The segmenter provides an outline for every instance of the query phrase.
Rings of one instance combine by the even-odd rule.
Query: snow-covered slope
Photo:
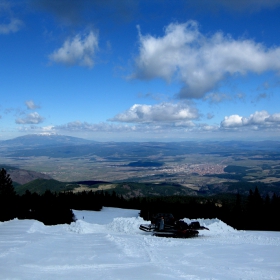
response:
[[[45,226],[40,222],[32,220],[16,220],[0,223],[0,279],[280,279],[280,232],[267,232],[237,231],[217,219],[205,220],[199,219],[200,223],[210,229],[209,231],[201,231],[199,237],[188,239],[178,239],[154,237],[150,233],[139,231],[139,225],[144,222],[138,215],[139,211],[113,208],[103,208],[101,212],[81,211],[74,211],[78,220],[70,225]]]

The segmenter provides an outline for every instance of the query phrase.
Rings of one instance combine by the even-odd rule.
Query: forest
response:
[[[222,194],[210,196],[169,196],[147,197],[137,197],[126,199],[118,195],[114,191],[110,193],[102,191],[86,191],[75,193],[71,191],[67,191],[56,193],[49,190],[42,194],[32,193],[27,190],[23,195],[19,195],[15,192],[11,178],[3,167],[0,172],[0,221],[7,221],[15,218],[22,219],[34,219],[42,222],[46,225],[51,225],[69,223],[75,221],[75,217],[71,209],[99,211],[104,207],[115,207],[140,210],[140,216],[146,220],[150,220],[152,216],[159,212],[172,213],[176,219],[187,218],[193,219],[202,218],[217,218],[236,229],[241,230],[255,230],[280,231],[280,197],[275,194],[271,196],[262,197],[259,192],[257,185],[254,190],[250,190],[248,196],[238,194]]]

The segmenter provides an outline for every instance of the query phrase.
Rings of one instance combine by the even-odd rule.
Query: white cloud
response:
[[[211,132],[216,131],[219,129],[217,126],[204,124],[204,125],[201,126],[201,130],[203,131],[207,131]]]
[[[197,109],[190,106],[184,103],[175,104],[169,103],[160,103],[162,104],[150,105],[146,105],[136,104],[134,105],[126,111],[117,115],[113,118],[108,120],[111,121],[132,123],[142,123],[165,122],[188,121],[190,120],[198,119],[199,115]]]
[[[21,29],[23,25],[24,25],[22,21],[14,17],[11,8],[11,3],[10,3],[6,1],[2,1],[0,4],[0,17],[1,21],[5,21],[0,24],[0,34],[5,34],[14,33]]]
[[[194,122],[193,121],[189,121],[185,120],[187,121],[178,121],[174,122],[173,126],[177,128],[181,127],[184,128],[194,128],[195,126]],[[172,127],[172,123],[171,125],[166,124],[162,125],[162,127],[166,126],[165,127],[169,126],[167,127]]]
[[[46,126],[41,128],[42,130],[43,131],[47,133],[48,132],[52,132],[52,131],[54,127],[53,125],[48,125],[50,126]]]
[[[237,115],[226,116],[222,122],[221,123],[221,128],[231,128],[246,127],[250,126],[255,129],[277,128],[280,128],[280,113],[276,113],[271,115],[266,111],[265,110],[261,111],[257,111],[249,116],[250,117],[244,117]]]
[[[266,119],[266,121],[271,122],[276,122],[280,124],[280,113],[276,113],[271,115]]]
[[[249,118],[247,118],[243,117],[243,121],[244,125],[260,125],[264,124],[269,117],[270,116],[268,112],[266,111],[256,111],[255,113],[250,115]]]
[[[238,115],[232,115],[230,116],[225,116],[224,120],[222,121],[221,126],[226,128],[231,127],[243,126],[242,125],[242,117]]]
[[[123,125],[115,125],[107,123],[103,123],[93,124],[86,122],[77,121],[73,121],[73,122],[66,123],[68,124],[53,127],[53,129],[57,130],[68,131],[79,131],[98,132],[114,132],[123,131],[121,132],[129,131],[133,131],[134,127],[133,126]]]
[[[198,139],[258,139],[269,139],[278,137],[280,130],[280,113],[276,113],[271,115],[265,111],[257,111],[248,117],[244,117],[237,115],[238,114],[225,117],[220,126],[208,123],[201,123],[195,120],[187,120],[147,122],[135,122],[134,124],[122,123],[119,124],[106,122],[98,123],[92,123],[77,121],[71,122],[61,125],[39,127],[36,122],[30,122],[30,127],[26,126],[19,127],[21,131],[33,131],[44,133],[44,132],[78,136],[85,138],[97,139],[111,141],[140,141],[144,139],[148,141],[151,140],[162,141],[167,140],[171,141],[175,140]],[[21,121],[20,124],[26,124],[27,122]]]
[[[54,62],[64,64],[69,66],[78,65],[92,68],[94,64],[94,55],[98,47],[98,38],[96,34],[91,31],[90,30],[89,34],[83,37],[79,34],[74,37],[74,38],[66,40],[61,48],[60,48],[49,55],[49,59]]]
[[[28,109],[33,109],[40,108],[40,106],[35,104],[32,100],[28,100],[30,101],[26,101],[25,103]]]
[[[165,27],[165,34],[161,37],[157,37],[150,35],[142,35],[139,31],[139,54],[135,61],[136,68],[132,78],[147,79],[162,78],[169,82],[175,80],[184,84],[179,93],[179,98],[201,98],[208,92],[216,88],[223,79],[238,74],[244,75],[250,72],[257,73],[262,73],[269,70],[280,72],[280,60],[275,58],[280,57],[280,48],[276,47],[268,49],[263,45],[250,40],[240,39],[236,40],[231,37],[220,32],[215,33],[211,36],[207,36],[200,33],[197,22],[193,21],[189,21],[183,24],[173,23]]]
[[[11,18],[9,23],[4,24],[0,24],[0,34],[5,34],[14,33],[21,29],[23,25],[23,22],[20,20],[15,18]]]
[[[23,118],[19,118],[14,121],[18,124],[37,124],[43,122],[44,118],[41,116],[36,112],[32,113],[31,113],[27,115]]]
[[[130,140],[138,141],[143,138],[150,139],[154,139],[161,140],[165,138],[175,139],[178,135],[179,139],[185,136],[193,130],[196,130],[195,124],[191,121],[185,121],[170,123],[139,123],[131,125],[127,124],[102,123],[96,124],[87,123],[86,122],[75,121],[62,125],[53,127],[52,131],[59,133],[81,134],[89,136],[90,135],[95,138],[101,135],[103,139],[121,139],[124,141]]]

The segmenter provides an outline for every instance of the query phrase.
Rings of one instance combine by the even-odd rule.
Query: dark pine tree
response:
[[[15,217],[16,213],[16,195],[14,190],[13,183],[9,175],[3,167],[0,172],[0,220],[3,221],[9,220]]]
[[[6,171],[3,167],[0,172],[0,196],[3,197],[8,198],[6,197],[11,197],[15,196],[15,193],[12,180],[11,179],[9,173],[8,175]]]
[[[257,187],[256,187],[254,192],[250,190],[247,202],[247,217],[246,226],[245,224],[245,229],[254,230],[263,230],[266,228],[265,223],[261,222],[265,219],[264,212],[264,205],[262,197],[261,197]]]

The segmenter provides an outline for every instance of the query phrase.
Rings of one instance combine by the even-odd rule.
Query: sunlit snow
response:
[[[83,211],[74,211],[77,221],[69,225],[46,226],[36,220],[14,220],[0,223],[0,279],[146,279],[280,279],[280,232],[238,231],[234,229],[217,219],[197,219],[202,224],[211,230],[200,231],[199,237],[186,239],[164,238],[152,236],[151,233],[140,231],[139,224],[148,222],[138,216],[139,211],[104,207],[101,212]]]

